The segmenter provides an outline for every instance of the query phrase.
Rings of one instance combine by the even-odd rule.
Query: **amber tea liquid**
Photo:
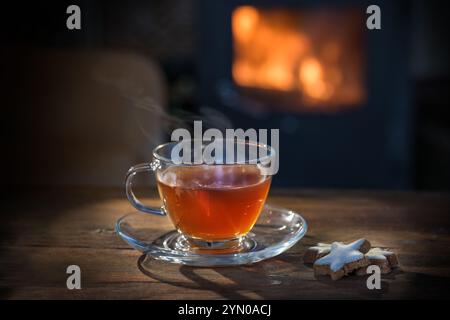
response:
[[[171,166],[158,174],[158,189],[168,215],[178,230],[190,237],[207,241],[217,241],[233,239],[247,234],[255,223],[264,205],[270,186],[271,180],[270,176],[263,176],[256,165],[203,165],[199,166]]]

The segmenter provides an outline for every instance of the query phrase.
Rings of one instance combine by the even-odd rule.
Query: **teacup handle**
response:
[[[136,174],[142,172],[154,172],[158,169],[160,165],[158,160],[154,160],[153,162],[149,163],[145,163],[139,164],[134,166],[129,169],[126,175],[125,184],[126,190],[126,194],[129,201],[135,208],[143,212],[148,213],[159,215],[166,215],[162,208],[152,207],[144,205],[141,201],[137,199],[132,189],[133,179]]]

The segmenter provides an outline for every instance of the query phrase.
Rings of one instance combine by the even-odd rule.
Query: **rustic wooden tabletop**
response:
[[[136,266],[141,254],[128,246],[114,233],[114,224],[117,218],[133,210],[119,189],[85,189],[47,190],[24,191],[21,196],[11,197],[2,200],[0,258],[0,298],[50,299],[103,299],[297,299],[360,298],[364,299],[431,298],[448,298],[450,286],[450,194],[440,193],[376,192],[273,190],[268,202],[301,212],[310,225],[307,235],[291,249],[277,257],[250,266],[211,268],[195,268],[158,262],[150,263],[150,272],[143,272]],[[398,254],[401,268],[391,274],[382,276],[381,290],[367,290],[365,278],[353,276],[334,282],[325,277],[315,278],[312,269],[301,261],[307,247],[319,242],[350,241],[362,237],[369,239],[373,245],[391,248]],[[66,285],[66,267],[73,264],[81,267],[81,290],[67,290]],[[158,199],[147,199],[157,205]]]

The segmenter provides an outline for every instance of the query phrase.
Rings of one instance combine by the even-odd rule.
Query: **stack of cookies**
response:
[[[359,239],[349,244],[345,244],[340,242],[333,242],[332,244],[320,243],[316,246],[309,248],[304,255],[304,263],[312,264],[316,275],[330,275],[331,279],[336,280],[353,273],[360,275],[366,275],[367,266],[376,265],[380,267],[381,273],[385,274],[391,272],[392,269],[398,267],[398,260],[396,255],[391,251],[379,248],[371,248],[370,242],[365,239]]]

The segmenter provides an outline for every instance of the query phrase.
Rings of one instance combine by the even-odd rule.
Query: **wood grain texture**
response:
[[[448,298],[450,286],[450,194],[442,193],[375,192],[349,192],[294,190],[273,190],[268,202],[302,212],[309,224],[309,230],[305,238],[287,252],[275,258],[249,266],[212,268],[195,268],[150,261],[147,270],[139,270],[137,262],[142,256],[119,239],[113,228],[117,218],[132,210],[121,191],[113,189],[97,189],[82,188],[60,190],[46,189],[23,192],[21,196],[2,199],[0,258],[0,297],[12,299],[119,299],[324,299],[354,299]],[[365,278],[353,276],[334,282],[326,277],[315,278],[311,267],[303,264],[302,257],[307,247],[319,242],[350,241],[362,237],[369,239],[373,245],[391,248],[399,257],[401,269],[382,277],[382,289],[369,291],[366,287]],[[66,287],[66,267],[71,264],[80,265],[82,272],[82,289],[69,291]],[[159,200],[149,197],[148,202],[158,204]],[[163,217],[160,223],[167,223]]]

